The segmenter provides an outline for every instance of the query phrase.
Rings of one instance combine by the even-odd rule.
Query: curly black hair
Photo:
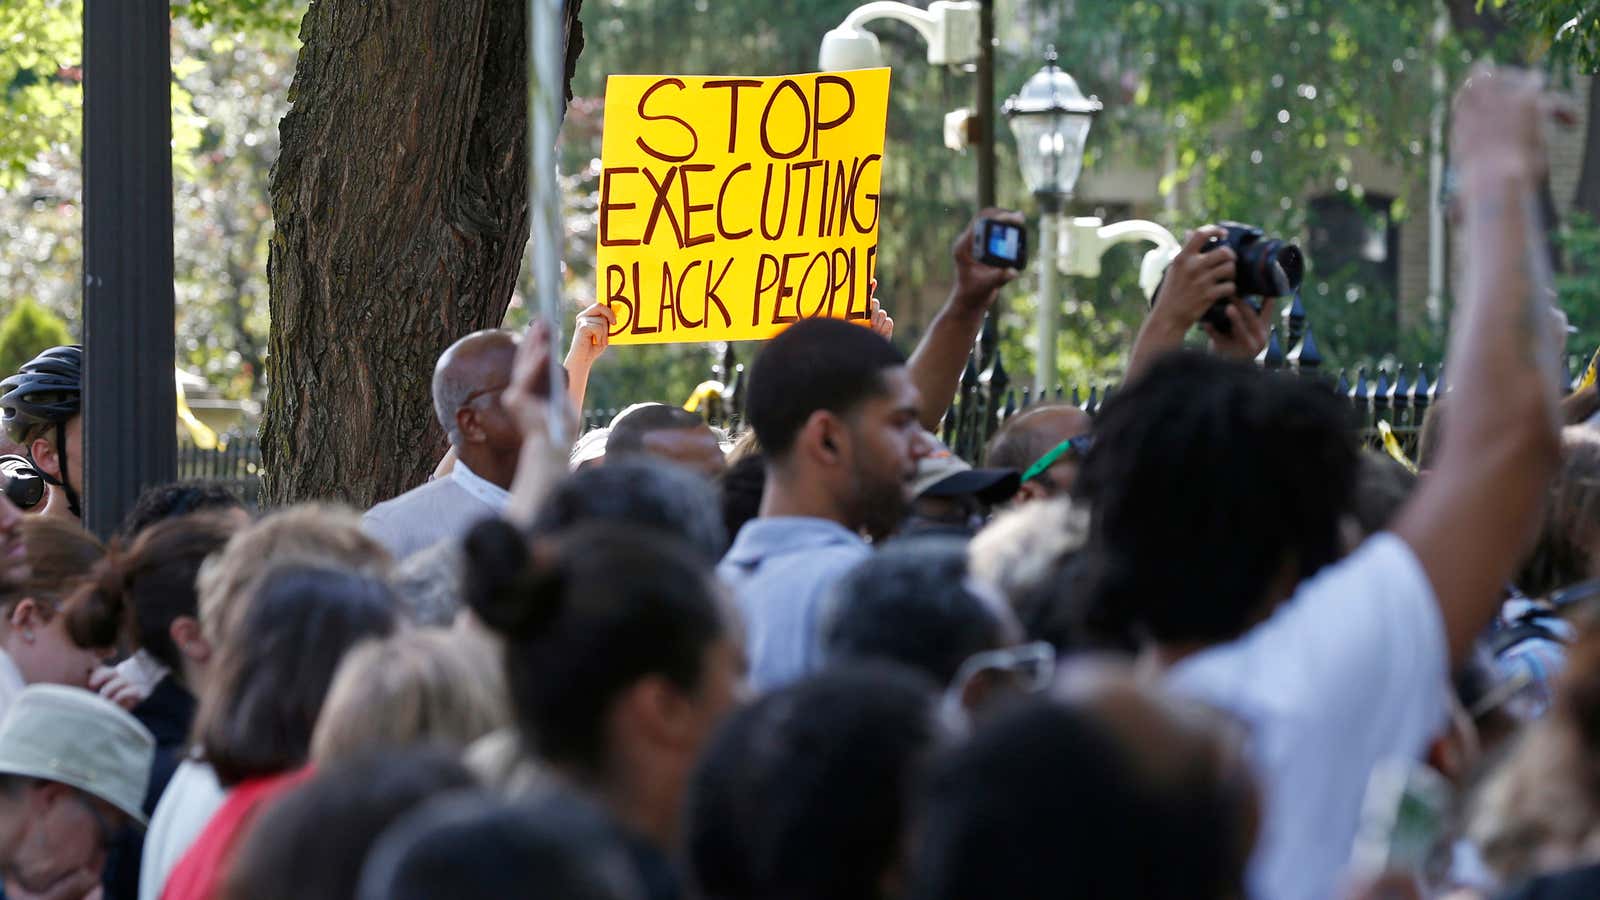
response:
[[[1359,457],[1347,407],[1329,386],[1315,379],[1261,371],[1253,366],[1193,353],[1177,353],[1162,360],[1108,403],[1097,420],[1096,442],[1084,464],[1078,490],[1091,507],[1092,525],[1085,560],[1092,626],[1106,637],[1140,637],[1163,642],[1221,642],[1237,636],[1263,615],[1272,583],[1287,571],[1298,582],[1342,556],[1340,519],[1351,505]]]

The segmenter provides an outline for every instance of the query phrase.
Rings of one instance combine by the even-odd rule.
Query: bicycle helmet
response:
[[[15,374],[0,381],[0,420],[11,439],[20,443],[35,426],[64,423],[81,411],[82,376],[82,347],[77,345],[55,347],[45,351],[26,364]]]
[[[22,443],[38,425],[52,425],[61,473],[59,478],[40,470],[29,449],[28,460],[47,483],[63,489],[73,515],[81,517],[82,511],[79,495],[68,481],[69,462],[66,450],[65,423],[82,410],[82,347],[77,345],[55,347],[45,351],[26,364],[15,374],[0,382],[0,422],[12,440]]]

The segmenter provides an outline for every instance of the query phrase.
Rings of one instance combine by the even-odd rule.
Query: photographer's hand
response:
[[[1208,252],[1204,249],[1209,241],[1227,236],[1225,230],[1215,225],[1206,225],[1189,233],[1183,247],[1168,268],[1165,278],[1152,303],[1151,317],[1187,333],[1215,303],[1234,296],[1236,288],[1234,281],[1238,257],[1230,247],[1218,246]]]
[[[973,242],[978,220],[986,218],[1021,226],[1026,222],[1020,213],[990,208],[982,210],[951,245],[955,266],[955,282],[945,306],[936,314],[908,361],[908,370],[921,395],[918,419],[927,430],[936,430],[958,388],[961,376],[986,315],[996,301],[1001,288],[1021,275],[1019,270],[985,265],[973,256]]]
[[[1276,298],[1266,298],[1260,311],[1256,311],[1249,303],[1239,300],[1229,303],[1225,312],[1232,328],[1226,335],[1207,323],[1201,326],[1210,339],[1212,351],[1216,355],[1239,360],[1253,360],[1261,354],[1268,344]]]
[[[1236,267],[1236,256],[1230,247],[1220,246],[1209,251],[1203,250],[1210,240],[1224,236],[1226,232],[1220,227],[1209,225],[1190,232],[1182,249],[1170,265],[1150,311],[1134,342],[1127,370],[1128,379],[1135,379],[1158,357],[1181,346],[1184,338],[1212,305],[1233,296],[1236,289],[1233,278]]]

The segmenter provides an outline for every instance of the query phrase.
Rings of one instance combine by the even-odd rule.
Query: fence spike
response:
[[[1425,364],[1418,364],[1417,369],[1417,375],[1412,387],[1412,405],[1419,413],[1427,408],[1431,399],[1431,388],[1427,377]]]
[[[1270,327],[1268,342],[1260,358],[1267,369],[1281,369],[1284,364],[1285,358],[1282,344],[1279,337],[1277,326]]]
[[[974,355],[969,353],[960,384],[963,389],[971,388],[975,388],[979,381],[979,372],[977,368]]]
[[[1300,290],[1296,288],[1291,302],[1283,314],[1286,326],[1286,331],[1289,346],[1295,346],[1299,344],[1303,335],[1308,330],[1306,308],[1303,302]]]
[[[1290,355],[1289,360],[1298,370],[1315,370],[1321,367],[1323,359],[1318,346],[1315,340],[1312,327],[1307,323],[1298,344]]]

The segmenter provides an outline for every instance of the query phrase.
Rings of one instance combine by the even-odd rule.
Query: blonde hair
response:
[[[968,562],[972,575],[1000,590],[1014,606],[1023,598],[1047,583],[1066,559],[1081,549],[1087,541],[1089,526],[1088,512],[1065,497],[1023,504],[999,515],[969,543]]]
[[[1537,873],[1600,861],[1600,731],[1593,726],[1600,716],[1600,632],[1589,631],[1570,647],[1567,663],[1558,680],[1555,700],[1545,717],[1527,727],[1506,758],[1483,782],[1470,805],[1467,834],[1479,847],[1484,861],[1506,884]]]
[[[458,630],[421,628],[404,630],[384,640],[366,642],[349,652],[337,671],[312,738],[311,759],[319,766],[379,748],[432,742],[460,749],[510,721],[509,707],[499,669],[498,648],[486,639]]]
[[[202,566],[197,580],[200,621],[206,639],[218,647],[236,622],[242,620],[248,604],[244,602],[269,567],[286,562],[329,565],[387,581],[394,562],[386,550],[361,530],[359,515],[345,507],[321,504],[305,504],[276,512],[234,535],[222,551]]]

